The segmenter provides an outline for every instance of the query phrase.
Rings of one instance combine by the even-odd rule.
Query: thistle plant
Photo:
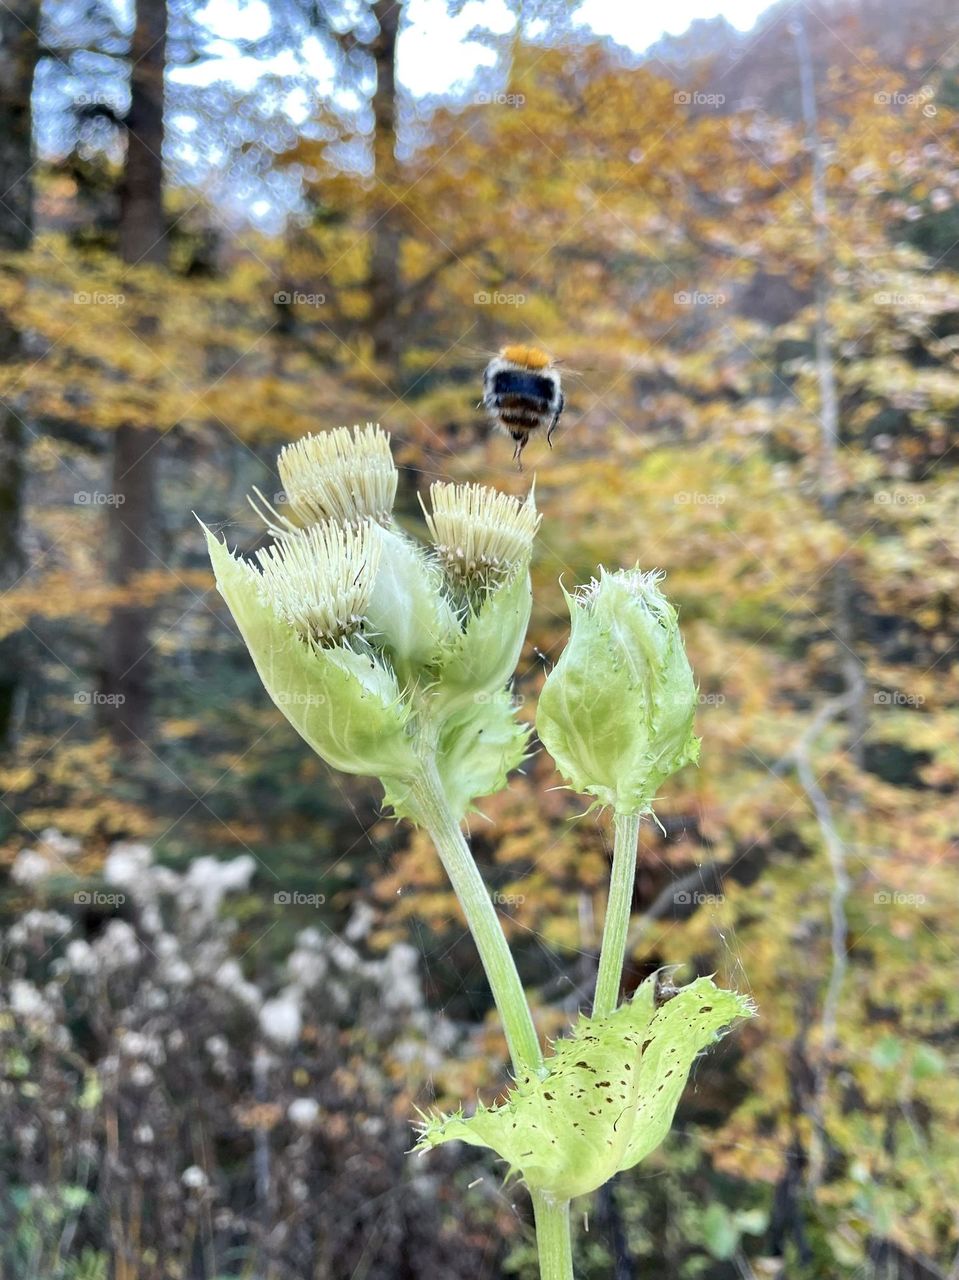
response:
[[[618,1007],[640,822],[664,779],[699,755],[692,727],[697,694],[673,608],[659,589],[659,576],[631,570],[608,573],[566,596],[572,619],[571,638],[541,693],[536,730],[569,785],[614,811],[616,841],[594,1008],[544,1055],[526,996],[492,901],[460,826],[480,798],[499,792],[528,752],[530,730],[519,721],[509,687],[524,641],[531,611],[530,560],[540,520],[532,493],[523,501],[479,485],[433,484],[424,512],[430,546],[411,537],[393,517],[397,478],[387,433],[371,425],[310,436],[283,449],[277,462],[288,509],[280,513],[258,492],[253,504],[274,540],[250,562],[236,556],[206,529],[216,579],[271,698],[310,746],[335,769],[379,778],[388,807],[429,832],[469,925],[503,1024],[515,1080],[501,1105],[422,1118],[417,1151],[454,1139],[493,1149],[530,1188],[543,1278],[564,1280],[572,1276],[568,1202],[642,1160],[667,1134],[692,1062],[735,1019],[753,1012],[749,1000],[700,977],[663,1003],[654,978]]]

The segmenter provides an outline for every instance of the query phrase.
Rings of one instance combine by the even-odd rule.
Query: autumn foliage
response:
[[[21,423],[17,542],[23,565],[2,581],[0,636],[15,678],[3,687],[0,844],[10,980],[41,992],[47,1012],[32,1010],[26,989],[0,981],[5,1131],[0,1222],[45,1239],[21,1188],[62,1180],[85,1191],[56,1210],[94,1262],[122,1237],[125,1270],[53,1270],[52,1253],[1,1253],[10,1275],[146,1278],[305,1275],[314,1233],[341,1214],[372,1240],[369,1275],[533,1274],[528,1230],[476,1152],[441,1166],[468,1172],[454,1208],[438,1207],[432,1271],[407,1271],[399,1240],[416,1237],[415,1213],[391,1217],[382,1266],[366,1202],[332,1190],[315,1223],[297,1216],[298,1178],[346,1185],[350,1153],[370,1170],[368,1200],[405,1177],[403,1120],[411,1108],[498,1096],[506,1054],[463,923],[428,839],[383,822],[375,786],[330,775],[265,698],[206,566],[197,509],[244,552],[262,545],[262,526],[244,500],[252,485],[282,505],[273,459],[281,444],[327,427],[378,420],[394,434],[405,517],[434,480],[479,480],[521,497],[533,482],[543,520],[532,568],[536,609],[513,687],[526,720],[569,627],[562,591],[605,565],[665,570],[699,688],[701,762],[667,782],[643,827],[626,977],[629,990],[666,963],[749,993],[761,1011],[698,1072],[666,1146],[592,1206],[599,1225],[577,1243],[582,1276],[606,1276],[618,1255],[646,1276],[943,1277],[954,1274],[959,1164],[957,929],[959,492],[955,447],[959,407],[959,95],[948,27],[874,40],[863,6],[805,20],[816,120],[801,100],[803,52],[783,15],[768,16],[760,45],[730,68],[721,53],[685,65],[630,61],[586,35],[515,42],[494,92],[421,109],[398,150],[394,117],[344,118],[331,98],[269,162],[301,195],[281,228],[226,221],[200,187],[167,186],[168,266],[124,263],[116,251],[115,154],[45,156],[35,175],[35,238],[0,257],[0,398]],[[123,1075],[123,1026],[162,1039],[137,1007],[151,962],[142,947],[114,987],[70,966],[66,946],[98,939],[124,919],[149,950],[151,901],[96,904],[110,852],[125,840],[151,846],[153,861],[184,877],[199,857],[254,860],[222,907],[231,922],[216,957],[260,990],[260,1004],[219,993],[190,934],[188,1015],[229,1048],[192,1078],[153,1064],[173,1093],[212,1075],[201,1140],[187,1151],[193,1119],[143,1094],[148,1121],[171,1143],[170,1168],[128,1159],[151,1197],[198,1165],[215,1189],[215,1212],[164,1209],[175,1251],[116,1187],[135,1140],[137,1086]],[[505,790],[468,819],[471,838],[548,1036],[565,1029],[591,993],[608,879],[610,823],[566,790],[538,746]],[[505,341],[534,342],[559,359],[568,406],[551,446],[534,437],[520,474],[477,408],[484,360]],[[357,1020],[316,981],[293,1041],[275,1045],[259,1077],[236,1054],[236,1037],[262,1038],[262,1002],[296,981],[284,969],[308,927],[326,938],[354,921],[357,955],[328,962],[358,972]],[[118,580],[109,531],[138,517],[110,472],[117,429],[150,431],[158,504],[142,566]],[[124,738],[104,636],[122,608],[138,619],[149,660],[149,716]],[[376,995],[401,947],[414,947],[422,998],[378,1024]],[[90,1150],[85,1170],[56,1168],[53,1114]],[[321,1150],[288,1110],[299,1094],[320,1099]],[[343,1275],[360,1261],[335,1232],[316,1275]],[[189,933],[181,881],[169,882],[166,933]],[[275,1163],[272,1199],[250,1181],[265,1150]],[[285,1212],[297,1225],[282,1247],[269,1232]],[[368,148],[367,167],[342,163],[353,147]],[[52,866],[27,875],[36,848]]]

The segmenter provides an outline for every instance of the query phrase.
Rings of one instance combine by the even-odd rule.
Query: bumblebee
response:
[[[514,458],[522,470],[521,455],[531,436],[545,427],[547,443],[551,443],[551,436],[559,421],[565,402],[559,375],[548,355],[535,347],[523,345],[505,346],[489,363],[484,373],[482,405],[487,411],[494,426],[516,442]]]

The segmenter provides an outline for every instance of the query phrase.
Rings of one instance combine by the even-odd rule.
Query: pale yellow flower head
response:
[[[298,535],[284,538],[255,553],[261,568],[259,583],[260,594],[280,619],[293,627],[303,638],[320,647],[333,646],[363,630],[379,560],[380,548],[368,523],[355,528],[328,523],[314,525]]]
[[[533,539],[542,519],[536,510],[532,492],[523,503],[511,496],[481,485],[436,483],[430,489],[432,513],[423,510],[437,554],[450,581],[454,584],[469,588],[495,585],[529,562]]]
[[[296,520],[277,513],[269,502],[257,491],[260,506],[254,508],[274,534],[281,536],[321,522],[331,521],[344,525],[356,525],[368,519],[387,526],[391,521],[397,486],[397,472],[390,448],[390,435],[377,425],[368,424],[364,427],[341,428],[304,437],[284,447],[278,457],[277,466],[286,502]]]

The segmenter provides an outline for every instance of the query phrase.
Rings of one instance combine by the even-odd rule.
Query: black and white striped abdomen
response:
[[[545,372],[490,366],[484,381],[484,405],[501,427],[512,435],[514,431],[526,434],[550,423],[560,410],[562,402],[558,376],[551,371]]]

